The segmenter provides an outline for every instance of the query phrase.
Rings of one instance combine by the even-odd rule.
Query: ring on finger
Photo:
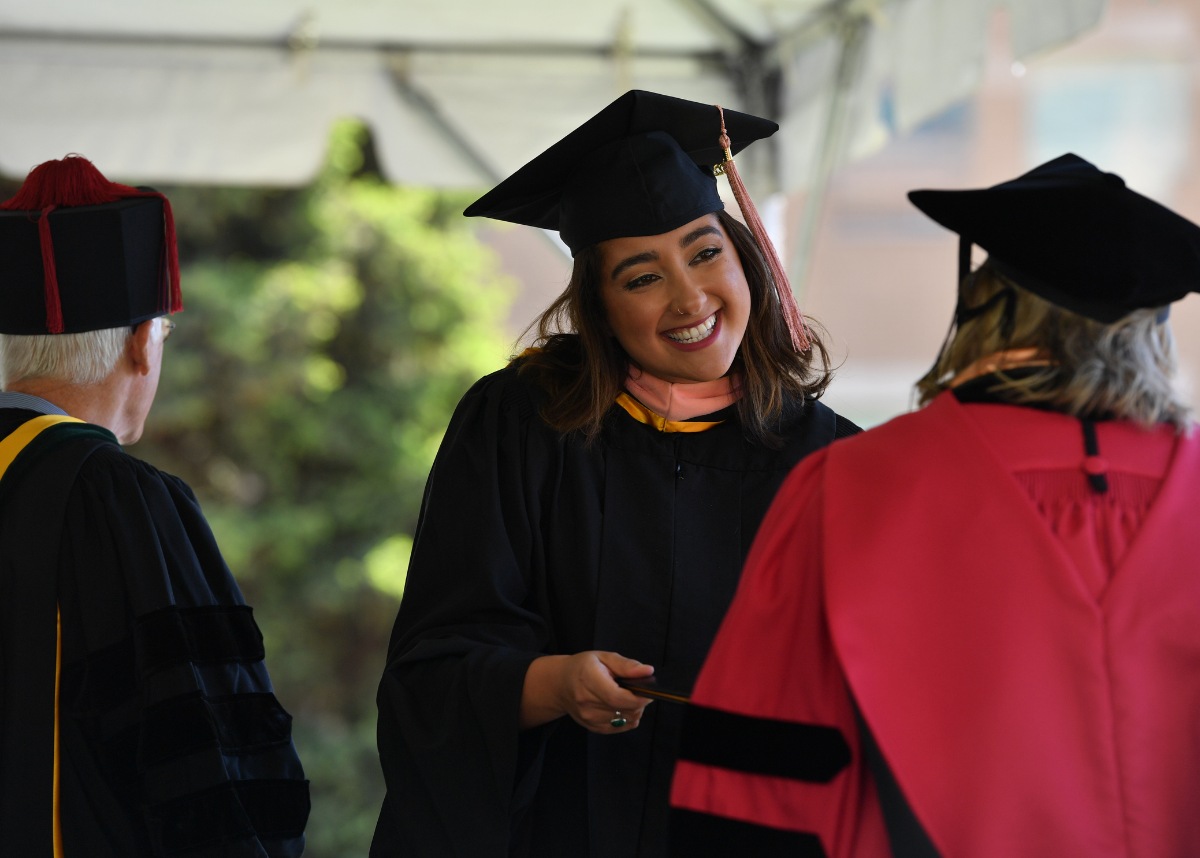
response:
[[[620,711],[615,711],[613,717],[610,722],[610,726],[615,729],[624,728],[628,722],[626,718],[622,715]]]

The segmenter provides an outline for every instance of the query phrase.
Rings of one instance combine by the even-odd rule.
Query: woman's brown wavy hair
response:
[[[623,387],[631,360],[609,328],[601,296],[601,253],[595,245],[578,252],[567,288],[527,330],[537,330],[533,349],[520,358],[520,372],[534,377],[547,394],[540,417],[562,434],[579,431],[592,440],[599,432],[602,420]],[[776,428],[788,399],[820,397],[833,375],[828,354],[820,336],[820,326],[807,316],[811,345],[803,354],[793,348],[773,278],[749,229],[726,212],[718,210],[717,217],[738,252],[750,291],[751,309],[746,331],[730,371],[741,377],[743,394],[738,403],[739,413],[747,438],[772,446],[780,441]]]

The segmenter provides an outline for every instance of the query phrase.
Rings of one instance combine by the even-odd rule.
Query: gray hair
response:
[[[1001,400],[1016,404],[1040,405],[1078,417],[1127,419],[1146,426],[1167,422],[1182,430],[1190,425],[1190,410],[1174,387],[1177,359],[1171,327],[1160,319],[1161,308],[1138,310],[1111,324],[1097,322],[1052,304],[1017,285],[986,262],[964,280],[960,290],[960,303],[987,309],[955,326],[933,368],[916,385],[922,406],[951,386],[954,377],[978,360],[1006,349],[1036,348],[1047,358],[1051,365],[1036,367],[1017,377],[1002,377],[992,390]],[[1015,294],[1011,300],[996,299],[1009,288]]]
[[[7,389],[10,384],[33,379],[49,379],[77,385],[99,384],[114,370],[132,331],[130,325],[121,327],[78,333],[50,335],[20,335],[0,334],[0,387]]]

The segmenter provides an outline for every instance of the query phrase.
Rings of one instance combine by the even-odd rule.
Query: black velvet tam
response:
[[[465,209],[466,216],[483,216],[557,231],[573,253],[607,239],[630,236],[656,235],[671,231],[707,213],[723,209],[712,168],[724,159],[720,142],[720,115],[716,106],[635,89],[624,94]],[[723,114],[733,153],[775,132],[779,126],[770,120],[726,109]]]
[[[39,238],[39,217],[48,217],[53,247],[54,266],[62,307],[63,333],[74,333],[133,325],[167,312],[167,261],[164,255],[164,211],[161,197],[134,197],[97,205],[59,207],[45,215],[38,211],[0,210],[0,258],[3,262],[0,293],[0,333],[27,335],[48,334],[45,277],[42,247]]]
[[[929,217],[989,252],[990,262],[1019,285],[1058,306],[1103,323],[1113,323],[1136,309],[1164,306],[1200,289],[1200,226],[1127,187],[1119,175],[1103,172],[1075,154],[1065,154],[1012,180],[988,188],[964,190],[914,190],[908,199]]]

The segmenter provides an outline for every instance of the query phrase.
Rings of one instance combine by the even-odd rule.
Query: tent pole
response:
[[[843,156],[850,127],[848,110],[862,67],[864,50],[871,21],[868,15],[855,15],[840,20],[837,27],[840,48],[834,88],[831,95],[818,156],[806,196],[800,224],[790,254],[789,275],[798,300],[802,297],[811,267],[813,252],[832,174]]]
[[[503,177],[464,136],[446,118],[439,110],[435,102],[412,84],[408,71],[407,57],[391,53],[388,57],[389,77],[398,95],[402,98],[430,123],[458,153],[480,173],[480,184],[496,185]]]

